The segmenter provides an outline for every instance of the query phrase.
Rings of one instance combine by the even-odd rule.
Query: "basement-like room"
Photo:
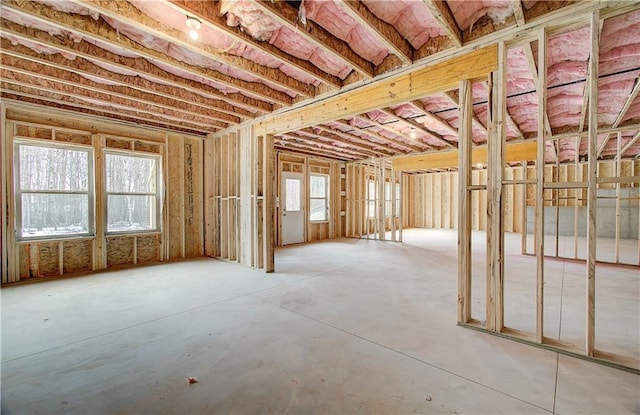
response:
[[[640,414],[640,1],[455,0],[0,0],[0,131],[1,409],[2,414],[187,414],[236,413],[630,414]]]

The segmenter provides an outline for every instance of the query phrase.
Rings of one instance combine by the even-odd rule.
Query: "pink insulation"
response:
[[[538,99],[537,93],[533,92],[528,94],[518,95],[507,98],[507,106],[511,115],[511,116],[518,125],[523,133],[537,133],[537,127]]]
[[[332,1],[320,0],[306,0],[301,4],[301,9],[305,11],[307,19],[314,21],[338,38],[347,42],[351,48],[360,56],[378,66],[389,53],[388,48],[369,30],[365,28],[347,13],[341,6]]]
[[[350,73],[351,68],[336,57],[306,40],[302,35],[285,27],[280,26],[269,16],[259,10],[247,0],[221,0],[221,10],[226,13],[228,25],[240,25],[245,31],[258,40],[265,40],[292,55],[302,59],[308,60],[326,72],[344,79]]]
[[[485,0],[481,1],[467,0],[463,1],[455,0],[449,0],[447,2],[453,14],[458,25],[463,31],[473,26],[473,24],[485,15],[489,17],[494,23],[499,24],[504,22],[507,18],[513,14],[510,0]]]
[[[439,123],[436,116],[428,117],[424,115],[424,112],[412,105],[408,104],[403,104],[393,108],[394,112],[399,116],[403,118],[408,118],[419,124],[423,125],[426,129],[435,133],[450,141],[457,141],[457,135],[452,133],[451,129],[446,127],[446,121],[442,120]]]
[[[532,77],[531,71],[528,65],[528,60],[523,46],[509,48],[507,56],[507,96],[525,92],[535,90],[535,84]]]
[[[587,25],[561,34],[548,37],[547,54],[548,67],[547,76],[547,84],[550,86],[571,82],[585,78],[587,73],[587,65],[590,52],[590,29]]]
[[[431,13],[422,0],[397,0],[393,1],[363,0],[368,9],[379,18],[395,27],[412,45],[416,49],[420,48],[432,37],[445,36],[446,34]]]
[[[600,61],[599,72],[602,74],[608,74],[624,70],[636,68],[640,65],[640,9],[632,12],[605,20],[601,34],[600,49]]]
[[[640,94],[639,94],[632,103],[626,114],[622,119],[622,123],[625,123],[631,120],[635,120],[636,122],[640,122]]]
[[[556,128],[566,126],[578,126],[580,122],[580,118],[582,111],[584,83],[566,86],[547,90],[547,112],[550,124],[552,128]]]
[[[629,73],[625,73],[600,79],[598,85],[598,125],[608,126],[612,125],[629,97],[634,86],[636,78],[640,74],[640,70]]]
[[[213,29],[204,23],[199,30],[199,43],[208,46],[215,48],[217,51],[237,56],[241,56],[259,64],[272,68],[277,68],[293,78],[305,83],[317,85],[318,81],[302,72],[283,64],[282,62],[259,50],[252,48],[241,42],[238,42],[225,33],[221,31]],[[163,23],[165,25],[179,31],[187,31],[185,20],[185,15],[174,9],[160,2],[151,2],[143,0],[131,0],[130,2],[141,11],[153,19]]]

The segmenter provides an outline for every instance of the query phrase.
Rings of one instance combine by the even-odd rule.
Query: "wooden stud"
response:
[[[619,181],[616,184],[615,216],[615,236],[614,259],[616,263],[620,263],[620,230],[621,206],[621,202],[620,197],[621,185]],[[616,165],[616,178],[620,178],[622,176],[621,165],[621,160],[620,153],[621,149],[622,133],[618,131],[617,136],[616,148],[617,148],[615,161]]]
[[[545,147],[546,120],[547,74],[547,36],[545,30],[541,29],[538,35],[538,77],[534,76],[538,98],[538,135],[537,142],[536,175],[535,230],[535,250],[537,266],[536,331],[536,342],[542,343],[544,332],[543,324],[544,306],[544,205],[543,201],[544,197]]]
[[[586,83],[589,89],[588,150],[588,178],[589,186],[587,190],[587,208],[588,216],[587,239],[587,249],[588,253],[586,278],[587,282],[586,302],[587,306],[586,314],[586,332],[585,351],[588,356],[593,356],[595,348],[595,310],[596,244],[597,182],[597,156],[598,134],[597,114],[598,108],[598,79],[599,73],[598,68],[599,44],[598,46],[599,11],[595,10],[591,15],[590,27],[591,35],[590,57],[589,62],[590,76]]]
[[[275,164],[274,145],[274,140],[272,135],[267,135],[263,142],[264,149],[263,152],[263,183],[264,189],[263,198],[263,207],[264,211],[262,217],[264,221],[263,231],[264,239],[263,245],[264,253],[264,271],[268,273],[275,271],[275,259],[274,246],[275,242],[274,233],[275,229],[274,225],[275,217],[275,191],[276,177],[274,173]]]
[[[461,121],[459,130],[458,151],[458,169],[459,179],[458,192],[459,196],[458,205],[458,305],[458,323],[469,323],[471,316],[471,265],[472,261],[471,250],[471,192],[467,189],[471,183],[471,158],[472,136],[472,83],[468,80],[460,81],[459,92],[460,101],[459,108]]]

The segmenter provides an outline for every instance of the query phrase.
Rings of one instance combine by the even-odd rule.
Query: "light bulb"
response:
[[[194,41],[198,39],[199,35],[198,30],[199,30],[201,26],[201,22],[197,19],[193,17],[187,16],[186,22],[186,26],[190,29],[189,32],[189,37]]]
[[[409,135],[411,139],[415,140],[417,137],[417,132],[415,128],[411,128]]]

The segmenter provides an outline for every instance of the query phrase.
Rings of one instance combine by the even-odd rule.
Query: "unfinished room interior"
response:
[[[489,413],[640,414],[640,1],[440,0],[263,0],[0,0],[1,164],[1,409],[3,414],[416,413]]]

